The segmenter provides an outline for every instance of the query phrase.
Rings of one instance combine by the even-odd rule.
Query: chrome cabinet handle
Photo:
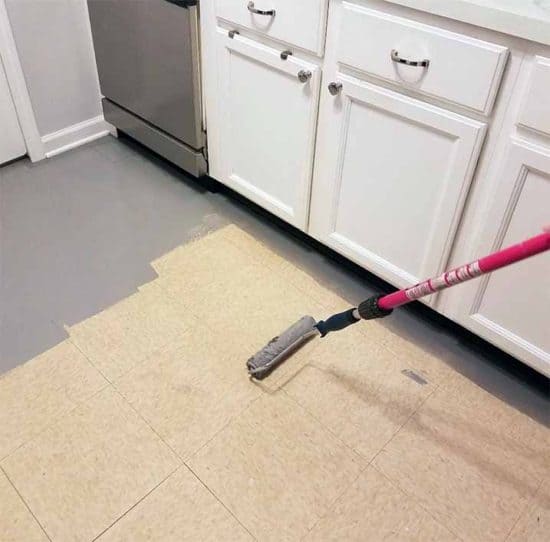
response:
[[[329,93],[334,96],[338,95],[341,91],[343,87],[342,83],[340,82],[331,82],[328,86]]]
[[[308,70],[300,70],[297,75],[300,82],[305,83],[312,77],[312,72]]]
[[[398,51],[392,48],[391,53],[391,60],[394,62],[404,64],[410,66],[423,67],[428,68],[430,63],[430,59],[425,59],[416,61],[410,60],[400,57]]]
[[[247,6],[247,9],[252,13],[259,15],[269,16],[273,17],[276,15],[276,11],[274,9],[268,10],[262,10],[255,8],[255,5],[253,1],[250,1]]]
[[[229,30],[228,33],[228,37],[232,39],[236,36],[234,35],[238,35],[241,33],[237,30]]]

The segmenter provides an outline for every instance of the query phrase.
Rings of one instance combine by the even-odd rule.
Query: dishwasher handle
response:
[[[199,0],[164,0],[167,2],[175,5],[179,7],[187,8],[192,7],[197,5],[198,1]]]

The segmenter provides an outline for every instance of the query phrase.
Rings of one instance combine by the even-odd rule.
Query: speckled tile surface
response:
[[[458,374],[440,358],[377,322],[365,322],[326,338],[311,341],[261,384],[249,380],[244,361],[275,335],[306,313],[320,319],[348,306],[345,300],[241,229],[231,224],[179,247],[150,262],[158,276],[95,315],[68,326],[67,340],[0,378],[0,498],[8,504],[0,508],[0,540],[102,540],[364,540],[369,541],[542,540],[548,513],[547,483],[550,452],[549,429]]]

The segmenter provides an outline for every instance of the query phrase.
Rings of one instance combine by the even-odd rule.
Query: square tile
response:
[[[259,388],[249,381],[245,366],[246,355],[250,347],[227,339],[202,326],[194,326],[179,339],[141,364],[113,384],[120,392],[170,446],[183,458],[187,458],[209,440],[261,393]]]
[[[333,508],[312,530],[305,539],[309,541],[374,541],[443,542],[458,541],[459,539],[437,522],[430,515],[374,468],[369,466],[354,484],[346,491]]]
[[[69,340],[63,342],[0,377],[0,459],[6,456],[44,429],[50,424],[71,410],[80,402],[91,396],[107,384],[105,380],[80,351]]]
[[[173,341],[195,322],[195,318],[185,306],[175,300],[154,282],[146,285],[136,293],[98,314],[68,329],[70,338],[86,355],[94,365],[111,381],[120,376],[161,348]]]
[[[189,461],[190,467],[255,537],[264,540],[299,540],[325,514],[331,505],[356,478],[365,464],[359,457],[327,431],[298,405],[281,392],[270,395],[265,394],[253,403]]]
[[[47,542],[48,539],[11,484],[1,469],[0,472],[0,539],[4,542]]]
[[[532,445],[533,439],[518,440],[509,428],[520,434],[531,432],[544,442],[547,430],[536,427],[536,423],[472,384],[462,381],[458,387],[444,385],[432,395],[375,459],[374,465],[396,483],[407,493],[416,497],[433,516],[463,539],[481,541],[503,539],[510,530],[539,485],[546,470],[547,453],[540,453],[540,444]]]
[[[541,486],[533,499],[513,529],[506,542],[547,542],[550,531],[550,479],[547,479]]]
[[[219,230],[221,237],[233,244],[251,257],[265,268],[269,268],[271,271],[280,272],[285,268],[290,265],[288,261],[264,244],[262,242],[234,224],[231,224]]]
[[[434,384],[413,373],[414,379],[406,375],[412,369],[394,353],[367,340],[359,328],[359,324],[317,340],[320,344],[312,353],[303,369],[285,385],[285,391],[344,442],[368,460],[372,459],[393,436],[435,388]]]
[[[116,523],[98,539],[98,542],[150,542],[154,541],[163,542],[191,542],[196,540],[217,542],[221,540],[240,541],[253,541],[250,535],[225,508],[184,465],[166,480]]]
[[[86,403],[82,404],[4,460],[1,465],[52,540],[91,540],[108,527],[161,482],[181,464],[174,454],[119,395],[109,387],[97,394]]]

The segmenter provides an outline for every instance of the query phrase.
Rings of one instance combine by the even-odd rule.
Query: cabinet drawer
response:
[[[519,120],[520,124],[550,136],[550,58],[536,56],[528,87],[524,100]]]
[[[363,71],[378,78],[402,85],[422,93],[484,113],[489,114],[495,98],[509,51],[504,47],[370,9],[344,1],[337,54],[338,62]],[[429,60],[428,66],[413,66],[398,62],[399,59],[417,61]],[[392,51],[396,52],[397,58],[392,58]]]
[[[272,38],[323,55],[325,27],[328,0],[253,0],[216,0],[216,15],[220,18],[261,33]],[[274,15],[268,14],[254,13],[258,10],[266,12],[274,11]]]

